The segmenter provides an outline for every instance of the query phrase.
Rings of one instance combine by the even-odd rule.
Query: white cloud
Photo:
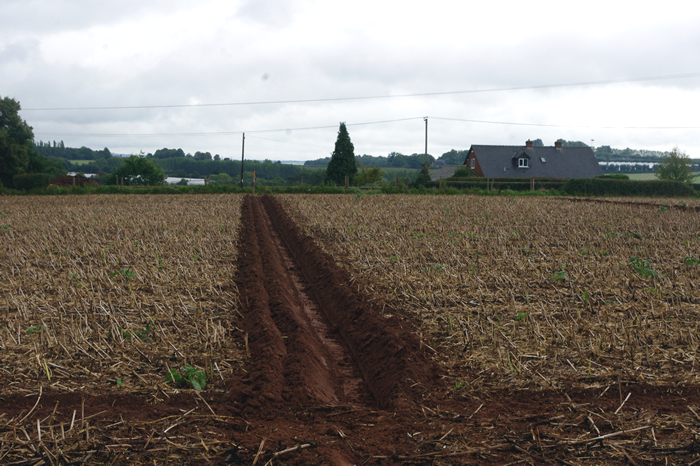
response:
[[[646,2],[606,1],[571,2],[451,1],[435,0],[426,4],[376,0],[348,2],[298,1],[289,0],[109,2],[32,0],[1,2],[0,16],[7,19],[0,34],[0,75],[4,94],[20,99],[23,108],[130,106],[263,101],[403,94],[523,86],[700,72],[700,6],[688,1]],[[697,130],[632,130],[623,126],[699,126],[700,78],[596,86],[427,97],[298,104],[184,108],[34,112],[22,113],[41,139],[62,139],[70,146],[108,147],[118,153],[178,146],[189,152],[203,150],[235,157],[240,153],[240,135],[112,137],[76,134],[190,133],[295,128],[417,117],[408,122],[348,127],[358,153],[383,154],[395,150],[407,153],[423,151],[423,116],[596,127],[570,128],[508,126],[434,120],[430,122],[429,151],[434,154],[479,143],[514,144],[539,136],[548,143],[559,138],[638,148],[667,149],[678,143],[694,156],[700,157]],[[251,158],[305,159],[325,156],[332,150],[336,129],[250,134]]]

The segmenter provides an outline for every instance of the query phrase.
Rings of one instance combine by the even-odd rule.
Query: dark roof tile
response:
[[[485,177],[504,178],[591,178],[603,174],[591,147],[564,147],[560,148],[550,147],[500,146],[472,145],[470,151],[474,151],[480,167]],[[518,160],[522,154],[529,158],[529,168],[518,168]]]

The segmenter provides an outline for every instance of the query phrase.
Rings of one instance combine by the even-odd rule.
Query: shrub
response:
[[[463,177],[468,177],[472,176],[472,174],[469,169],[465,166],[459,167],[461,168],[456,169],[452,177],[454,178]]]
[[[570,195],[599,196],[613,196],[684,197],[691,197],[697,195],[692,186],[678,181],[640,181],[596,178],[594,179],[573,179],[568,181],[563,187],[563,191]]]
[[[23,190],[29,190],[42,188],[46,188],[49,184],[50,179],[50,175],[46,174],[23,174],[19,175],[16,175],[12,178],[16,189]]]

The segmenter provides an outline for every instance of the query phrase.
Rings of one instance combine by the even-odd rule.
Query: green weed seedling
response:
[[[683,264],[690,266],[699,266],[700,264],[700,259],[697,258],[692,256],[686,256],[683,260]]]
[[[399,258],[395,255],[393,255],[389,257],[389,260],[393,261],[397,261],[398,259]]]
[[[563,271],[557,271],[553,273],[552,281],[567,281],[566,275],[566,271],[562,270]]]
[[[633,267],[634,271],[642,278],[648,278],[652,277],[658,280],[659,276],[657,272],[651,267],[651,259],[642,259],[637,256],[632,256],[629,261],[628,265]]]
[[[0,226],[0,230],[1,229],[5,231],[9,231],[9,225],[5,224],[7,225],[4,225]]]
[[[180,386],[185,386],[190,385],[196,390],[202,390],[205,386],[207,381],[206,374],[204,370],[193,367],[186,363],[186,366],[180,370],[174,369],[170,369],[169,374],[165,377],[165,382],[173,382]]]
[[[30,334],[37,333],[41,332],[42,330],[46,330],[45,327],[37,325],[35,326],[29,327],[26,332],[26,333]]]
[[[131,335],[128,331],[124,330],[120,327],[118,327],[117,332],[124,340],[129,340],[131,339]],[[113,336],[111,329],[109,335],[110,338],[114,338],[114,334]]]
[[[589,304],[590,294],[590,293],[586,291],[580,290],[581,291],[582,299],[585,304]]]
[[[121,269],[120,272],[121,276],[129,280],[135,277],[136,273],[132,271],[129,269],[123,268],[125,269]]]
[[[659,207],[659,211],[662,212],[664,212],[668,210],[668,207],[662,205],[662,206]]]
[[[637,239],[642,239],[642,236],[639,234],[633,231],[630,231],[629,234],[630,237]]]
[[[150,335],[152,328],[150,323],[147,323],[145,329],[143,330],[136,331],[135,330],[134,335],[142,341],[147,343],[151,342]]]
[[[139,330],[132,332],[125,330],[120,327],[117,330],[118,334],[125,340],[131,340],[133,335],[134,336],[143,342],[147,343],[151,343],[150,335],[152,328],[151,324],[147,323],[144,330]],[[114,335],[110,332],[110,338],[114,338]]]
[[[117,387],[122,387],[123,384],[121,378],[116,378],[116,381],[115,382]]]
[[[523,321],[527,316],[526,313],[520,312],[515,316],[514,320],[517,322]]]
[[[455,382],[455,390],[458,390],[466,386],[468,384],[465,382]]]

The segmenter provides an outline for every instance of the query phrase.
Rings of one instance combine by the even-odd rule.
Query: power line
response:
[[[102,137],[148,137],[171,136],[201,136],[224,135],[232,135],[248,133],[288,132],[338,128],[336,124],[319,126],[288,128],[229,131],[174,133],[63,133],[35,131],[35,133],[47,136],[79,136]],[[700,129],[700,126],[604,126],[582,125],[566,125],[531,123],[497,121],[443,117],[430,116],[431,119],[472,123],[518,126],[562,128],[599,129],[630,129],[653,130],[696,129]],[[406,118],[356,123],[347,123],[346,126],[364,126],[422,119],[423,117],[410,117]]]
[[[501,125],[522,126],[543,127],[566,128],[599,129],[642,129],[646,130],[657,129],[700,129],[700,126],[603,126],[581,125],[568,125],[546,124],[530,123],[508,122],[467,119],[463,119],[442,117],[431,117],[429,118],[440,120],[454,121],[474,123],[493,124]]]
[[[274,105],[298,103],[313,103],[342,101],[382,99],[437,96],[484,93],[544,89],[615,84],[634,82],[680,79],[700,77],[700,72],[693,73],[670,75],[603,80],[568,83],[521,86],[498,88],[440,92],[407,94],[364,96],[312,99],[260,101],[221,103],[157,105],[129,106],[83,107],[33,108],[26,108],[22,111],[64,111],[87,110],[113,110],[136,109],[181,108],[214,107],[254,105]]]
[[[311,130],[337,128],[337,125],[330,125],[307,127],[272,129],[244,130],[238,131],[195,132],[191,133],[60,133],[35,131],[36,134],[49,135],[76,136],[113,137],[131,137],[154,136],[190,136],[213,135],[230,135],[246,133],[284,132]],[[423,117],[410,117],[399,119],[385,120],[369,122],[353,123],[346,124],[346,126],[362,126],[367,125],[391,123],[418,119]]]

